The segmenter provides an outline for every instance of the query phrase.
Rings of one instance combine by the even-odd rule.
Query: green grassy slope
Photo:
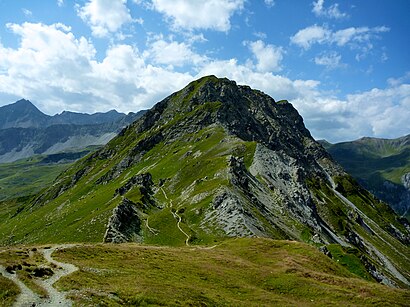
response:
[[[20,209],[16,208],[13,214],[22,211],[6,222],[0,225],[0,232],[7,233],[11,226],[15,228],[12,240],[16,242],[29,238],[30,242],[76,242],[81,241],[102,242],[106,224],[112,209],[118,205],[121,200],[118,196],[114,198],[115,190],[135,174],[142,171],[149,171],[152,175],[154,182],[158,184],[160,180],[164,181],[161,190],[157,190],[155,196],[158,202],[158,206],[164,209],[150,208],[146,213],[149,218],[149,227],[161,230],[157,235],[152,234],[145,226],[144,231],[145,241],[149,243],[173,245],[183,245],[186,237],[178,230],[172,211],[184,209],[189,203],[190,207],[184,214],[192,223],[187,231],[201,242],[211,241],[218,235],[205,233],[194,223],[202,220],[201,213],[198,215],[194,212],[202,212],[211,204],[208,195],[212,196],[212,191],[228,183],[226,174],[220,173],[228,166],[227,158],[233,153],[239,153],[248,160],[254,149],[254,144],[233,138],[228,138],[221,147],[220,143],[226,136],[222,129],[216,128],[211,128],[199,131],[182,140],[169,144],[159,143],[145,155],[149,158],[134,166],[127,172],[106,184],[95,184],[98,175],[102,175],[99,168],[96,168],[76,184],[71,191],[54,200],[50,200],[47,206],[40,206],[33,211],[23,205]],[[141,195],[137,187],[129,191],[125,196],[136,203],[140,201]],[[73,173],[78,171],[75,167],[62,174],[60,178],[71,178]],[[186,199],[179,197],[189,185],[191,189],[190,197]],[[198,203],[192,204],[190,200],[199,194]],[[166,180],[177,176],[182,179],[177,182]],[[7,242],[7,236],[2,236],[2,243]],[[162,193],[173,200],[171,204]],[[191,142],[203,138],[204,142]],[[198,154],[198,158],[192,158]],[[79,168],[83,167],[80,163]]]
[[[410,172],[410,135],[396,139],[391,139],[363,138],[355,141],[332,144],[323,141],[322,144],[333,157],[337,161],[355,178],[367,189],[384,201],[390,204],[399,214],[403,214],[410,205],[405,203],[402,199],[405,192],[401,179],[403,175]],[[407,212],[407,217],[410,218],[410,212]]]
[[[64,152],[48,155],[36,155],[26,159],[22,159],[12,163],[0,163],[0,201],[23,197],[36,194],[45,188],[51,185],[60,173],[65,170],[78,159],[89,153],[94,151],[102,146],[90,146],[80,151]]]
[[[39,192],[44,188],[50,185],[61,172],[69,167],[73,163],[45,164],[40,164],[41,158],[35,158],[26,159],[11,163],[0,164],[0,200],[3,200],[35,194]]]
[[[19,293],[19,290],[17,286],[13,282],[6,278],[1,275],[0,276],[0,306],[4,306],[4,307],[8,306],[12,306],[13,303],[15,299]]]
[[[369,181],[372,177],[377,176],[397,184],[401,184],[401,176],[405,173],[410,171],[410,135],[396,139],[391,139],[363,138],[356,141],[339,143],[337,144],[323,143],[324,146],[332,155],[349,173],[356,177],[364,179]]]

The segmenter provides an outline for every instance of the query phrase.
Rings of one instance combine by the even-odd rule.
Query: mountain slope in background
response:
[[[91,146],[84,149],[82,151],[68,152],[46,155],[36,155],[26,159],[21,159],[12,163],[4,163],[0,164],[0,201],[8,200],[18,198],[24,198],[36,194],[45,188],[50,186],[59,174],[66,169],[76,160],[96,150],[96,147]]]
[[[48,125],[64,124],[83,125],[101,124],[106,123],[115,122],[120,120],[125,117],[125,113],[119,113],[115,110],[112,110],[105,113],[99,113],[89,114],[64,111],[60,114],[53,115],[50,120]]]
[[[27,158],[39,154],[44,155],[53,154],[65,151],[80,151],[89,146],[104,145],[115,136],[122,128],[131,123],[142,115],[146,111],[141,111],[137,113],[131,113],[127,115],[113,111],[105,113],[86,114],[70,112],[63,112],[54,116],[49,116],[41,112],[30,102],[26,100],[21,100],[13,104],[2,107],[0,107],[0,138],[0,163],[12,162],[20,159]]]
[[[89,114],[64,111],[60,114],[50,116],[43,113],[29,101],[24,99],[22,99],[14,103],[0,107],[0,129],[15,128],[45,128],[49,126],[65,124],[76,125],[87,125],[109,123],[119,121],[127,115],[113,110],[103,113],[99,113]]]
[[[22,99],[14,103],[0,107],[0,129],[14,128],[19,127],[19,128],[38,127],[45,127],[47,123],[51,117],[43,113],[34,106],[29,100]]]
[[[0,130],[0,163],[12,162],[21,159],[30,157],[39,154],[53,154],[65,151],[80,151],[88,146],[97,145],[104,145],[116,135],[121,127],[110,125],[56,125],[48,127],[44,129],[38,128],[12,128]]]
[[[311,136],[298,112],[286,101],[275,101],[264,93],[246,86],[239,86],[233,81],[209,76],[197,80],[158,103],[142,117],[124,129],[104,147],[77,162],[58,177],[53,185],[26,203],[9,204],[0,211],[0,240],[1,244],[81,241],[86,242],[141,242],[174,246],[211,243],[227,237],[251,237],[256,236],[305,241],[320,247],[327,254],[350,254],[373,279],[391,285],[408,287],[410,278],[409,255],[410,229],[387,205],[377,200],[352,179]]]
[[[321,141],[322,144],[333,157],[337,161],[354,177],[367,189],[379,198],[387,203],[399,214],[410,219],[410,134],[401,138],[393,139],[363,138],[355,141],[332,144]]]

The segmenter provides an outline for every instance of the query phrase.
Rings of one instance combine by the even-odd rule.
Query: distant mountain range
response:
[[[96,113],[92,114],[78,113],[67,111],[63,111],[61,114],[57,114],[53,116],[47,115],[43,113],[33,104],[29,100],[22,99],[14,103],[1,107],[0,108],[0,129],[15,128],[43,128],[59,124],[82,125],[87,125],[108,123],[117,121],[125,117],[127,115],[113,110],[104,113]]]
[[[410,135],[395,139],[363,138],[355,141],[332,144],[325,141],[319,141],[335,159],[354,177],[367,189],[379,198],[389,204],[400,215],[410,218]]]
[[[94,145],[104,145],[116,135],[120,130],[140,117],[146,111],[141,111],[137,113],[124,114],[114,110],[104,113],[87,114],[64,111],[60,114],[50,116],[43,113],[28,100],[22,99],[12,104],[0,107],[0,163],[11,162],[38,154],[52,154],[65,151],[80,151],[89,146]]]

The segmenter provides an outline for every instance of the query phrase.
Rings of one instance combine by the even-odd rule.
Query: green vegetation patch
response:
[[[363,263],[360,259],[361,252],[355,248],[345,247],[335,244],[326,245],[334,260],[343,266],[345,266],[350,272],[367,280],[372,281],[374,280],[367,271]]]
[[[20,292],[18,286],[8,279],[4,277],[0,274],[0,306],[12,306],[13,302],[16,300],[17,296]]]

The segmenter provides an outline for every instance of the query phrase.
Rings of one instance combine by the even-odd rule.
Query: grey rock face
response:
[[[256,229],[255,224],[257,222],[251,215],[246,213],[244,206],[244,201],[241,197],[230,191],[223,189],[216,196],[213,201],[211,210],[207,213],[203,224],[207,223],[216,226],[223,231],[226,235],[236,237],[234,236],[242,237],[255,235]],[[258,234],[261,234],[260,230]]]
[[[138,215],[138,212],[136,208],[136,204],[125,198],[124,198],[120,204],[115,208],[113,209],[113,213],[109,220],[104,238],[104,242],[109,243],[139,242],[143,241],[142,240],[141,229],[141,221]]]
[[[137,175],[132,177],[122,186],[116,190],[114,196],[119,195],[123,196],[130,190],[134,188],[138,188],[140,192],[141,196],[141,206],[144,210],[156,205],[154,198],[152,196],[153,193],[152,188],[154,184],[152,180],[152,177],[150,173],[145,173]]]
[[[115,195],[123,195],[127,192],[132,188],[136,186],[143,188],[146,193],[143,194],[150,193],[151,191],[151,186],[153,185],[151,173],[144,173],[144,174],[136,175],[129,179],[126,183],[126,184],[119,188],[115,190]]]
[[[403,184],[406,189],[410,191],[410,172],[405,174],[404,174],[401,179]]]
[[[118,243],[129,242],[141,242],[143,238],[141,231],[141,216],[144,216],[143,211],[155,205],[155,201],[152,196],[153,192],[152,189],[153,183],[151,174],[145,172],[144,174],[136,175],[132,177],[121,187],[116,190],[114,196],[123,196],[132,189],[139,189],[141,194],[141,201],[137,204],[124,197],[122,201],[113,211],[113,213],[108,222],[106,232],[104,238],[104,242]]]
[[[0,107],[0,129],[15,128],[41,127],[46,124],[51,117],[43,113],[34,106],[29,100],[22,99],[12,104]]]

